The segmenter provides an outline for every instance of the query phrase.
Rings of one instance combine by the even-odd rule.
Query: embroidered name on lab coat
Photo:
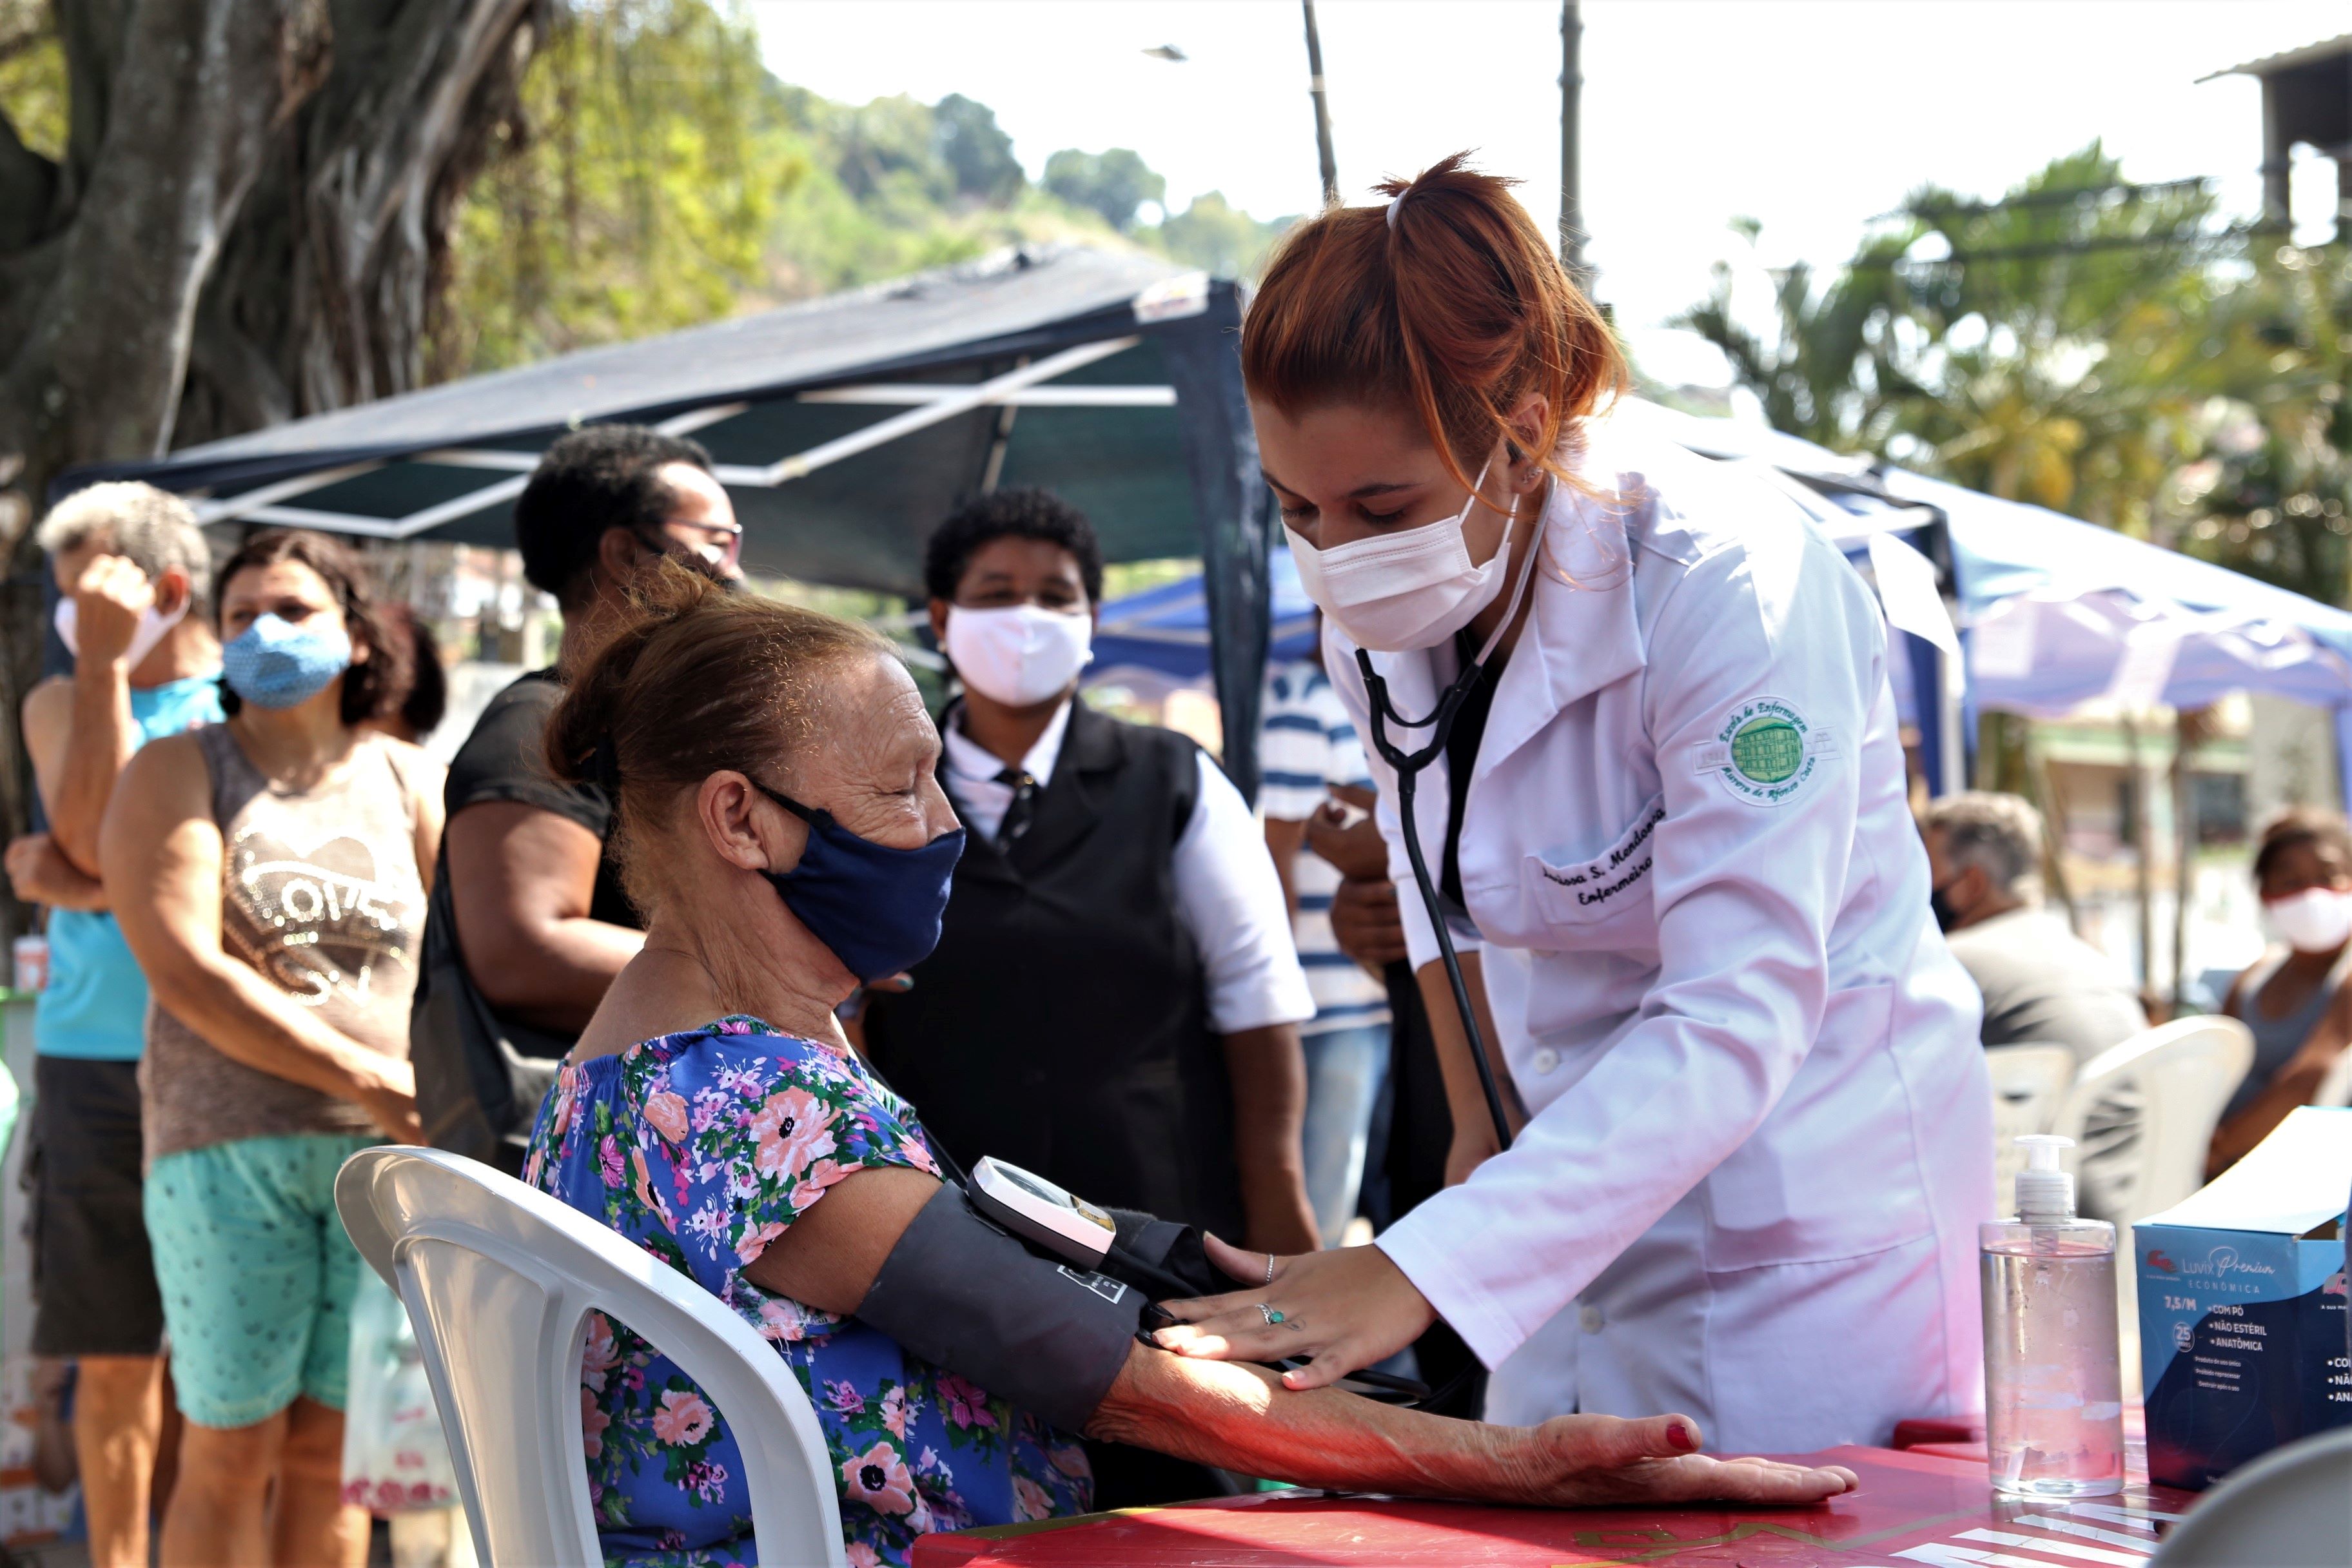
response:
[[[1649,844],[1654,830],[1665,816],[1662,796],[1648,805],[1633,826],[1603,855],[1581,865],[1559,868],[1538,860],[1538,868],[1545,879],[1574,892],[1579,908],[1590,911],[1624,895],[1650,872],[1654,858]]]
[[[1822,763],[1841,756],[1836,738],[1828,728],[1810,724],[1794,704],[1775,697],[1759,697],[1738,704],[1728,713],[1714,738],[1695,747],[1695,773],[1716,776],[1734,797],[1755,806],[1778,806],[1795,797],[1819,772]]]

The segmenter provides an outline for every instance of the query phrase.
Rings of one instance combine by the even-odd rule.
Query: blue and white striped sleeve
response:
[[[1304,682],[1291,672],[1281,672],[1269,681],[1260,739],[1261,784],[1258,801],[1269,820],[1307,821],[1326,798],[1331,754],[1327,721],[1316,704],[1307,700]]]

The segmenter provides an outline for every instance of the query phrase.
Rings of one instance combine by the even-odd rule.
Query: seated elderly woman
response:
[[[644,951],[621,972],[541,1111],[525,1176],[694,1278],[765,1334],[812,1396],[835,1466],[850,1563],[901,1564],[920,1532],[1084,1511],[1092,1482],[1077,1436],[979,1386],[988,1380],[1088,1433],[1213,1465],[1309,1485],[1528,1504],[1718,1498],[1794,1505],[1850,1490],[1851,1472],[1704,1457],[1691,1419],[1571,1416],[1521,1429],[1449,1420],[1328,1389],[1289,1393],[1268,1370],[1169,1354],[1133,1337],[1133,1317],[1111,1334],[1055,1339],[994,1330],[977,1295],[1056,1288],[1056,1268],[986,1232],[1003,1249],[973,1279],[901,1256],[961,1194],[948,1188],[917,1112],[876,1079],[849,1048],[833,1011],[865,980],[896,972],[934,942],[961,833],[936,776],[940,744],[917,689],[886,641],[860,626],[663,571],[638,615],[579,675],[548,730],[549,763],[561,775],[616,784],[623,875],[647,923]],[[587,1346],[583,1402],[593,1491],[609,1562],[748,1563],[751,1545],[742,1467],[723,1418],[673,1364],[619,1324],[597,1325]],[[877,1316],[939,1352],[929,1361],[876,1325]]]

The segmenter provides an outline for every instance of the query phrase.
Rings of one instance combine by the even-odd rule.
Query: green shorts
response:
[[[381,1140],[358,1134],[301,1133],[238,1140],[160,1157],[147,1173],[143,1207],[161,1291],[178,1407],[188,1419],[205,1426],[229,1430],[259,1423],[304,1396],[339,1411],[345,1403],[351,1307],[362,1263],[334,1211],[332,1184],[348,1156]]]

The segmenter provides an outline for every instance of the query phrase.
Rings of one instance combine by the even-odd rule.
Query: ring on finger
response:
[[[1261,1314],[1265,1325],[1270,1327],[1281,1324],[1286,1321],[1284,1313],[1265,1303],[1256,1303],[1256,1309]]]

